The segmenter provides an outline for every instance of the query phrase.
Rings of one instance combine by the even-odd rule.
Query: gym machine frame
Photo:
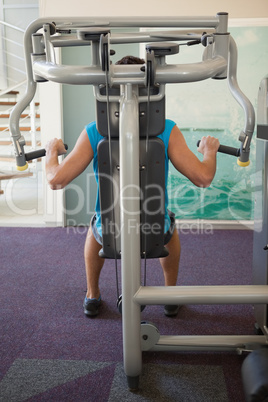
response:
[[[52,81],[59,83],[78,85],[94,85],[96,96],[103,100],[98,91],[100,85],[120,86],[120,97],[114,100],[120,101],[119,143],[120,155],[120,187],[139,188],[139,120],[137,88],[157,84],[161,87],[159,98],[164,91],[165,84],[200,81],[208,78],[221,79],[227,78],[231,93],[244,110],[245,124],[239,138],[240,148],[232,153],[238,156],[238,165],[247,166],[249,162],[250,143],[255,123],[254,110],[250,102],[240,89],[236,80],[237,58],[237,50],[235,42],[228,32],[228,13],[218,13],[215,17],[117,18],[42,18],[31,23],[25,34],[24,44],[28,83],[26,93],[12,111],[10,119],[10,130],[14,145],[18,170],[27,169],[27,160],[44,155],[45,151],[28,154],[24,152],[25,141],[19,130],[20,115],[32,100],[35,94],[37,82]],[[262,325],[263,335],[241,336],[160,336],[158,329],[151,323],[141,323],[141,306],[153,304],[251,304],[262,305],[268,303],[268,286],[264,284],[241,286],[193,286],[165,287],[141,286],[141,266],[140,234],[136,229],[140,223],[140,202],[136,192],[127,196],[120,194],[121,218],[121,243],[122,287],[123,308],[122,315],[124,367],[130,389],[137,389],[142,367],[142,351],[221,350],[235,350],[240,353],[267,345],[267,328]],[[110,45],[125,43],[149,43],[158,43],[147,51],[145,65],[118,66],[110,63]],[[172,65],[166,63],[166,56],[174,51],[174,43],[179,41],[201,42],[205,47],[202,61],[197,63]],[[87,46],[91,45],[92,61],[91,66],[70,66],[57,64],[53,47],[76,46]],[[111,33],[109,29],[114,28],[174,28],[171,30],[131,33]],[[167,38],[172,45],[166,47]],[[159,48],[159,42],[165,42]]]

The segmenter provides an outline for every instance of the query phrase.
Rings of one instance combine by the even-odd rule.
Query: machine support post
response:
[[[257,129],[256,136],[256,172],[255,185],[258,189],[255,192],[254,234],[253,243],[253,283],[256,285],[268,283],[268,203],[268,106],[267,102],[268,96],[268,75],[261,80],[259,87],[258,98]],[[267,325],[268,327],[268,302],[261,305],[254,305],[254,313],[256,320],[257,327],[265,334],[268,336]]]
[[[228,13],[226,12],[220,12],[216,14],[219,20],[218,27],[217,25],[216,32],[218,34],[225,34],[227,33],[228,25]]]
[[[33,78],[33,74],[31,61],[32,45],[32,34],[34,31],[27,29],[24,36],[24,51],[26,67],[27,79],[27,86],[25,94],[23,98],[16,104],[11,113],[10,116],[9,126],[12,139],[14,144],[17,167],[18,170],[23,170],[27,168],[27,163],[25,157],[23,146],[25,145],[25,141],[23,136],[21,136],[19,124],[21,114],[23,112],[33,99],[36,92],[36,83]]]
[[[140,305],[134,302],[134,296],[140,286],[141,275],[140,270],[140,194],[139,171],[139,137],[138,100],[132,85],[127,84],[121,87],[122,94],[120,105],[120,124],[119,128],[120,132],[119,138],[120,144],[120,194],[121,216],[121,253],[122,275],[122,304],[123,308],[122,313],[123,337],[124,368],[127,376],[128,382],[130,388],[138,388],[138,380],[142,367],[140,327],[141,316],[140,315]]]
[[[230,36],[230,41],[229,50],[230,54],[229,61],[229,69],[228,80],[229,88],[233,96],[239,104],[244,110],[245,120],[244,131],[240,133],[241,149],[239,160],[243,163],[247,163],[249,160],[250,144],[253,133],[255,126],[255,112],[253,107],[251,103],[244,93],[241,90],[238,84],[237,79],[237,47],[234,39]]]

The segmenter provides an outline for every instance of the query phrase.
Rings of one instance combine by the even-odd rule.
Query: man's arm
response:
[[[93,151],[86,131],[84,128],[78,139],[75,146],[68,156],[60,163],[58,161],[58,156],[66,153],[63,141],[56,138],[48,142],[46,146],[46,159],[45,163],[46,167],[46,176],[49,184],[52,189],[59,189],[63,188],[75,178],[82,173],[89,164],[93,158]]]
[[[198,151],[203,154],[203,161],[200,161],[192,151],[188,147],[183,135],[176,125],[174,127],[170,135],[168,150],[168,154],[171,161],[176,169],[185,176],[198,187],[208,187],[211,183],[214,177],[216,170],[216,157],[217,151],[220,145],[218,139],[209,136],[207,137],[203,137],[198,148]]]

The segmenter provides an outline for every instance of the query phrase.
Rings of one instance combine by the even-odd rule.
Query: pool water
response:
[[[237,158],[233,156],[222,154],[218,154],[217,161],[217,171],[213,181],[209,188],[199,188],[194,185],[186,178],[179,173],[170,162],[170,167],[168,183],[169,209],[173,211],[178,219],[202,219],[225,220],[254,220],[255,169],[255,163],[254,140],[252,144],[250,158],[251,162],[249,166],[243,168],[237,165]],[[202,155],[197,152],[196,142],[203,136],[210,135],[217,137],[225,145],[239,147],[240,142],[234,138],[231,133],[223,130],[181,129],[191,150],[202,160]]]

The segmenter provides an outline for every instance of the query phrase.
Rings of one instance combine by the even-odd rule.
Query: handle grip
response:
[[[46,154],[46,150],[44,149],[41,149],[33,151],[26,153],[25,152],[25,157],[26,161],[28,161],[39,158],[44,157]],[[66,150],[68,150],[68,145],[66,144],[64,144]]]
[[[218,152],[227,154],[238,157],[240,156],[240,149],[224,145],[220,145],[218,149]],[[201,140],[198,140],[197,145],[198,148],[201,141]]]

